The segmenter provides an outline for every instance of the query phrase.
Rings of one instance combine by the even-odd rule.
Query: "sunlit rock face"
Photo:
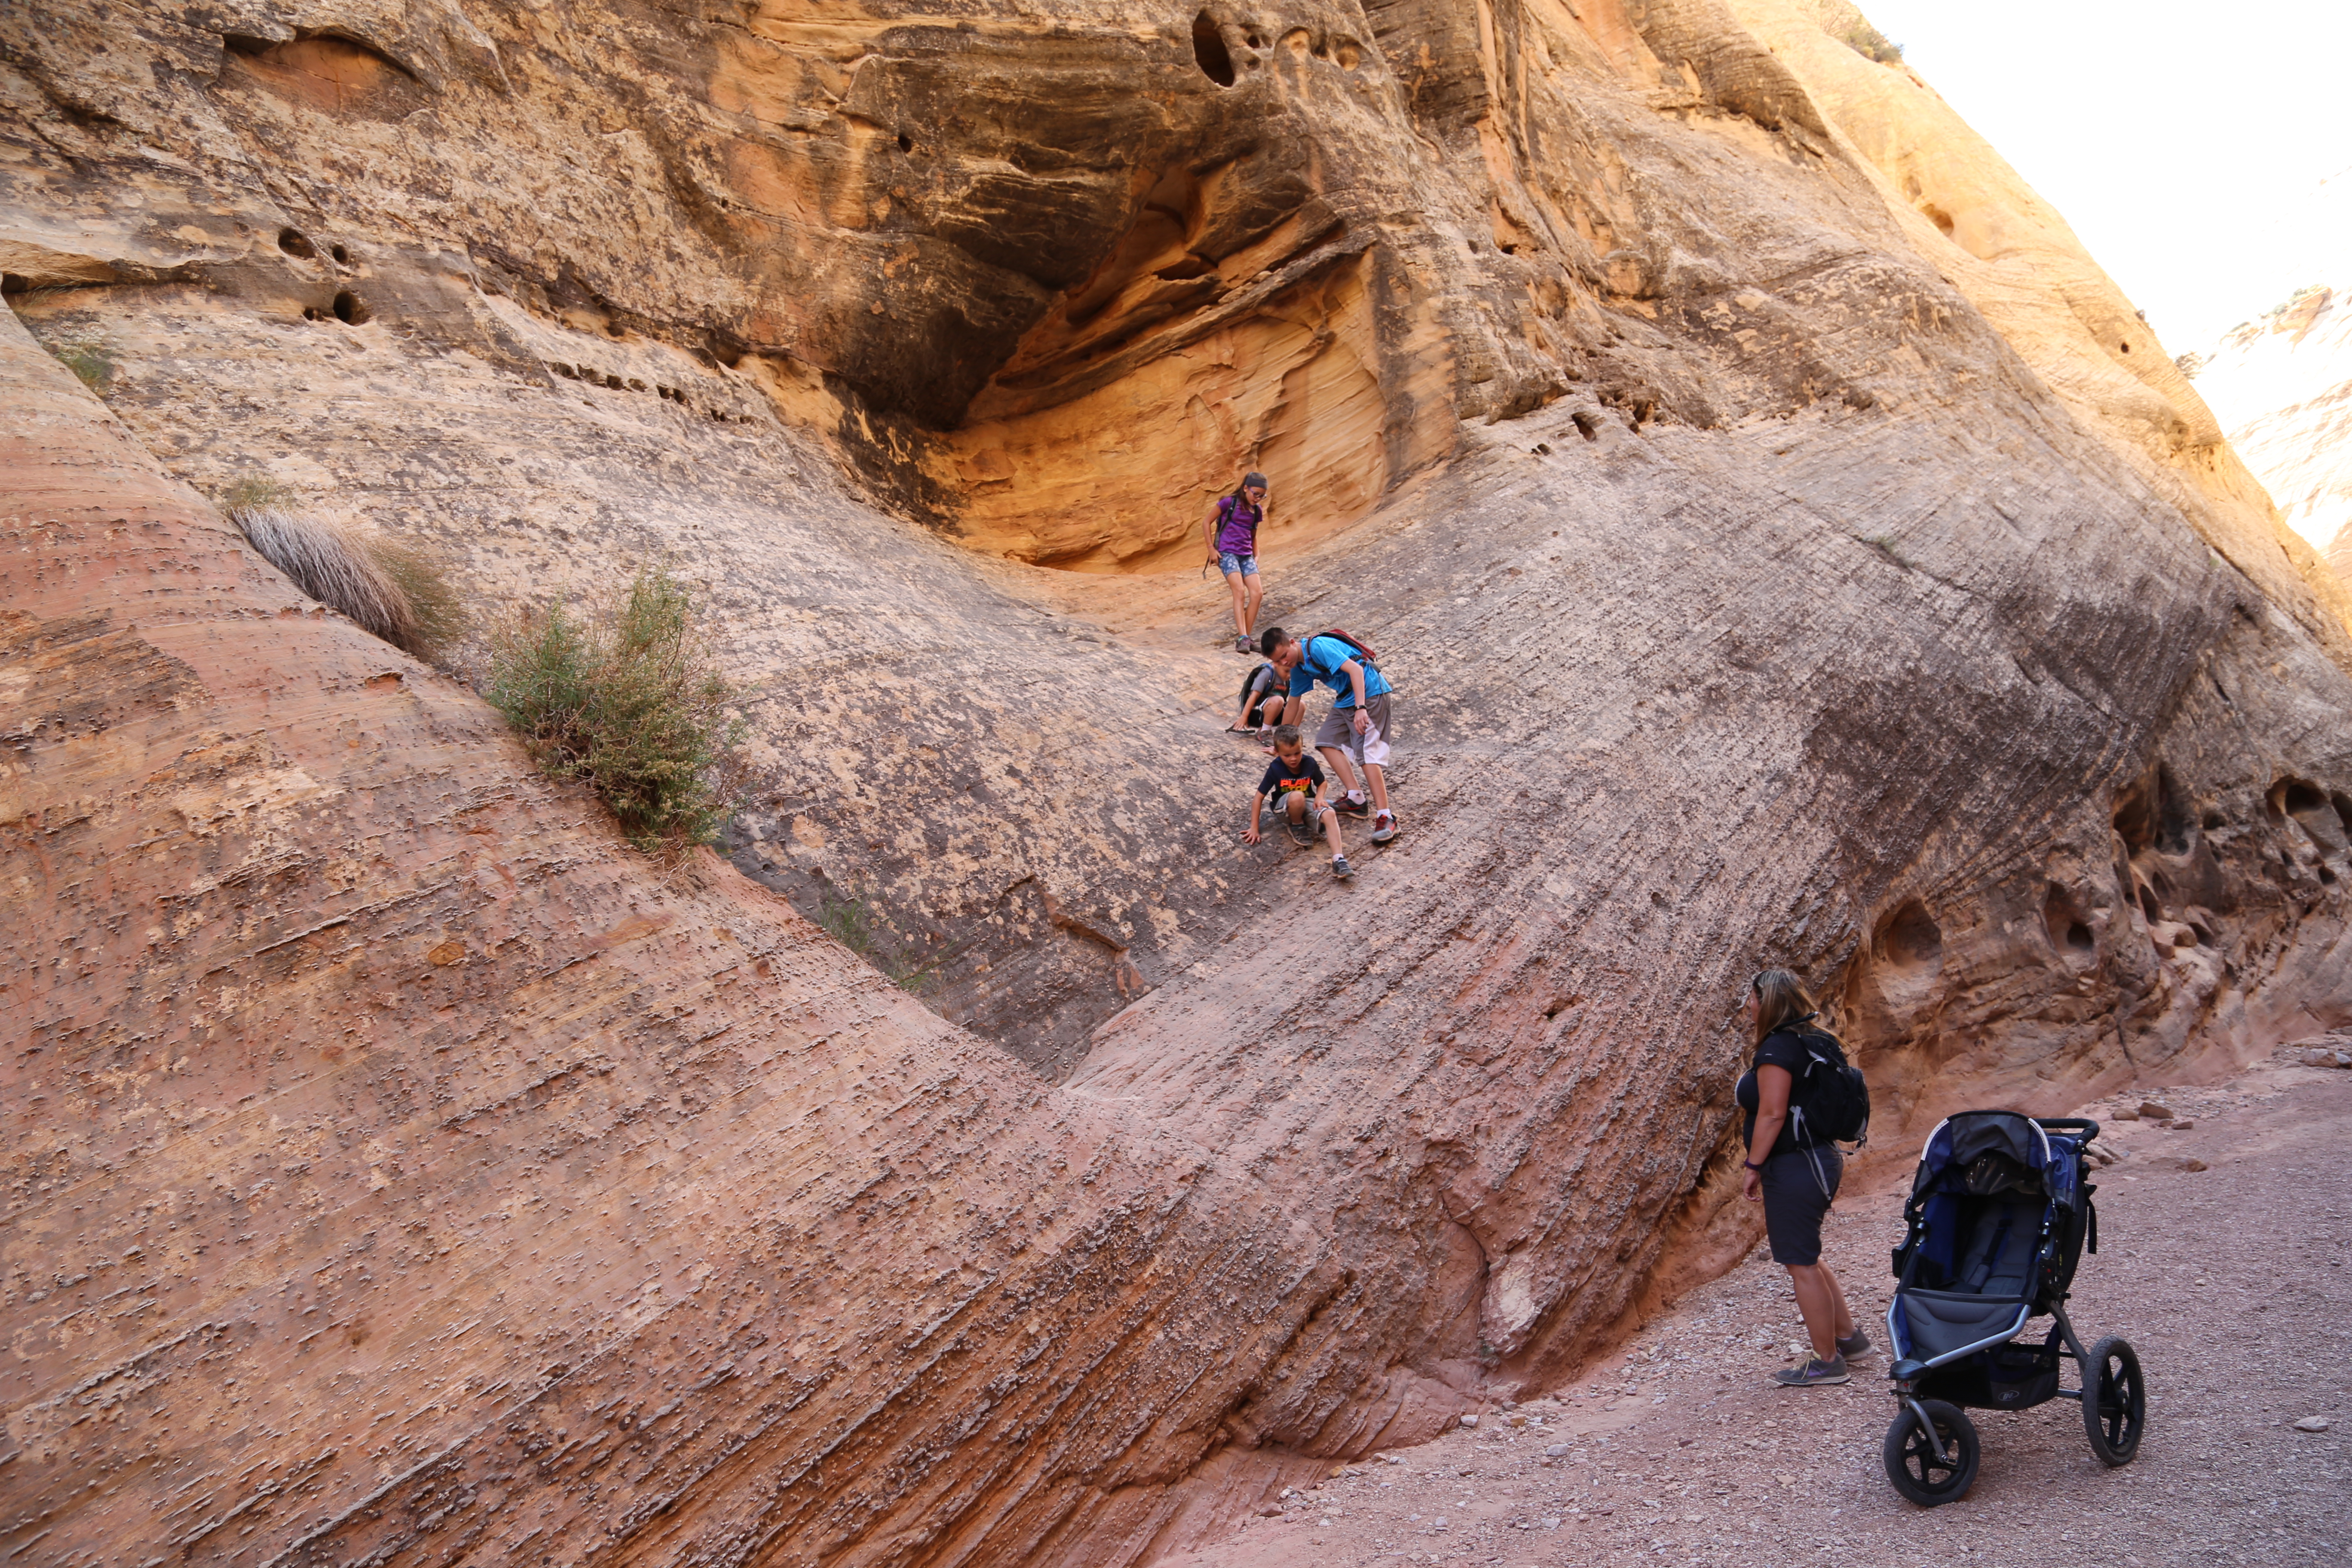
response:
[[[1879,1150],[1964,1103],[2053,1110],[2136,1078],[2176,1082],[2352,1014],[2342,948],[2352,785],[2342,607],[2151,340],[2117,335],[2127,304],[1923,86],[1765,3],[863,6],[816,3],[717,12],[401,5],[11,12],[0,57],[0,368],[7,933],[0,1544],[45,1562],[1142,1563],[1317,1465],[1429,1433],[1478,1398],[1544,1385],[1753,1235],[1728,1142],[1738,989],[1767,961],[1815,978],[1877,1088]],[[300,598],[208,501],[262,476],[312,510],[440,548],[486,618],[661,555],[706,591],[763,775],[719,858],[667,870],[627,851],[592,800],[542,780],[475,695]],[[1321,856],[1235,845],[1259,754],[1223,734],[1242,674],[1192,541],[1211,499],[1253,466],[1275,481],[1265,552],[1274,619],[1370,636],[1399,692],[1401,836],[1335,887]],[[897,985],[803,916],[865,940]]]
[[[2318,284],[2300,290],[2256,320],[2242,324],[2209,349],[2183,358],[2201,390],[2231,426],[2230,439],[2275,500],[2284,521],[2315,547],[2326,551],[2340,577],[2352,568],[2352,442],[2347,442],[2347,422],[2352,422],[2352,314],[2340,289]]]

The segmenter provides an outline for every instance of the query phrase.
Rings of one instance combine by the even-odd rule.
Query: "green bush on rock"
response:
[[[737,690],[719,674],[699,609],[664,564],[642,568],[628,587],[583,616],[558,603],[528,611],[493,636],[488,699],[505,715],[546,773],[588,783],[639,848],[684,847],[710,842],[734,808],[743,775],[740,722],[729,712]]]

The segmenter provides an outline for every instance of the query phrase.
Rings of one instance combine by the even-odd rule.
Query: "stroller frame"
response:
[[[2086,1348],[2063,1308],[2082,1252],[2097,1250],[2097,1226],[2084,1147],[2099,1133],[2098,1123],[2083,1118],[2030,1118],[2007,1110],[1960,1112],[1938,1124],[1927,1140],[1906,1212],[1906,1236],[1892,1255],[1896,1288],[1886,1315],[1897,1414],[1883,1446],[1885,1471],[1900,1493],[1926,1507],[1963,1498],[1975,1479],[1981,1447],[1967,1407],[2022,1410],[2059,1398],[2078,1402],[2093,1452],[2111,1468],[2130,1462],[2145,1428],[2145,1384],[2129,1342],[2109,1336]],[[2047,1315],[2053,1324],[2039,1344],[2015,1339],[2033,1318]],[[2060,1387],[2061,1360],[2076,1363],[2080,1387]],[[2040,1199],[2039,1226],[2024,1214],[2026,1199]]]

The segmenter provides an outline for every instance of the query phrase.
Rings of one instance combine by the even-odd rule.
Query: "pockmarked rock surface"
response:
[[[1738,988],[1765,961],[1818,977],[1874,1084],[1887,1144],[1961,1100],[2054,1110],[2137,1081],[2193,1081],[2352,1015],[2343,945],[2352,771],[2343,601],[2231,458],[2188,383],[2082,348],[2111,285],[2047,245],[1958,255],[1889,161],[1965,164],[1990,233],[2031,195],[1915,82],[1770,11],[1717,5],[833,5],[533,10],[420,4],[47,8],[0,16],[0,455],[8,1224],[0,1240],[0,1546],[47,1560],[1141,1563],[1186,1545],[1330,1461],[1427,1437],[1480,1402],[1549,1385],[1753,1238],[1729,1175]],[[627,851],[591,802],[541,781],[476,696],[310,605],[247,549],[214,503],[257,479],[317,512],[439,549],[487,618],[665,556],[718,610],[762,783],[726,847],[671,873]],[[1242,671],[1186,540],[1244,466],[1276,481],[1265,549],[1274,618],[1370,635],[1400,691],[1402,835],[1336,889],[1319,858],[1234,845],[1258,756],[1223,733]],[[803,917],[869,920],[896,986]]]

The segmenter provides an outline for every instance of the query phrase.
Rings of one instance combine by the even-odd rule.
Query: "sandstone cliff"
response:
[[[2085,355],[2105,282],[2040,250],[1958,255],[1870,143],[1875,122],[1999,187],[1998,161],[1798,16],[1702,0],[1311,0],[1281,5],[756,4],[709,11],[310,2],[194,12],[68,5],[0,20],[0,259],[21,326],[0,322],[9,929],[0,1543],[55,1561],[1142,1563],[1307,1461],[1422,1435],[1471,1402],[1556,1377],[1642,1303],[1748,1238],[1726,1177],[1737,988],[1767,959],[1824,976],[1879,1090],[1882,1147],[1961,1100],[2053,1108],[2106,1086],[2204,1072],[2352,1008],[2342,949],[2352,800],[2343,625],[2150,342],[2147,374]],[[732,850],[665,879],[577,796],[542,783],[467,690],[299,600],[204,499],[258,473],[333,513],[443,547],[492,607],[663,551],[721,607],[767,782]],[[1373,635],[1403,695],[1405,835],[1336,891],[1318,864],[1232,846],[1254,758],[1220,734],[1238,673],[1183,538],[1242,464],[1274,475],[1273,613]],[[821,895],[864,900],[929,987],[927,1009],[801,919]]]
[[[2204,395],[2231,425],[2229,439],[2274,497],[2286,521],[2315,547],[2326,551],[2338,574],[2352,581],[2352,441],[2347,441],[2347,419],[2352,419],[2352,314],[2336,289],[2317,285],[2299,291],[2261,320],[2236,328],[2210,350],[2185,359]]]

